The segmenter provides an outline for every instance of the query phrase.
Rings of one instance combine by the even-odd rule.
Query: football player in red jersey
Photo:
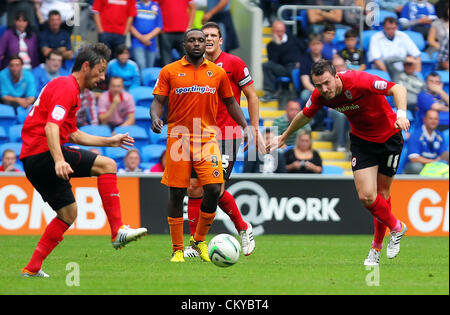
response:
[[[405,87],[364,72],[352,71],[337,73],[329,61],[321,60],[313,64],[311,73],[315,89],[304,109],[297,115],[283,134],[275,138],[266,148],[270,150],[283,145],[287,137],[310,121],[316,112],[324,106],[337,110],[345,114],[351,126],[350,139],[351,139],[352,167],[356,189],[360,200],[374,217],[375,233],[373,242],[367,258],[364,262],[365,265],[378,265],[385,232],[387,227],[391,230],[389,243],[387,247],[387,258],[395,258],[400,250],[400,241],[407,229],[405,224],[397,219],[391,212],[391,202],[390,189],[398,164],[403,145],[403,138],[401,132],[409,129],[410,123],[406,116],[407,100]],[[397,111],[397,115],[392,109],[384,96],[393,96]]]
[[[239,57],[222,51],[221,46],[223,41],[220,28],[216,22],[209,22],[202,26],[202,30],[206,37],[206,50],[205,57],[224,69],[227,74],[232,87],[235,98],[239,105],[242,91],[248,100],[248,108],[252,132],[254,136],[254,142],[256,146],[263,150],[265,146],[263,138],[259,132],[259,102],[248,67]],[[239,126],[228,113],[224,104],[220,101],[217,117],[217,123],[221,132],[218,136],[222,158],[224,174],[224,179],[228,180],[232,171],[242,139],[242,134]],[[232,195],[225,190],[225,185],[223,184],[218,206],[229,216],[241,238],[243,253],[247,256],[251,254],[255,247],[255,241],[250,223],[244,221],[240,212]],[[193,171],[191,182],[191,186],[188,190],[189,199],[188,204],[188,215],[191,235],[195,232],[198,220],[200,206],[203,196],[203,191],[201,186],[199,186],[196,174]],[[196,256],[196,252],[186,247],[185,252],[186,257]]]
[[[134,139],[127,134],[119,134],[109,137],[102,137],[86,134],[78,129],[76,123],[76,113],[80,107],[80,91],[96,87],[99,82],[105,79],[105,72],[110,51],[103,43],[88,45],[82,48],[75,60],[71,75],[57,78],[49,82],[40,93],[24,123],[22,131],[22,147],[20,156],[27,178],[42,197],[56,212],[56,216],[47,226],[28,264],[22,271],[24,277],[49,277],[41,268],[43,261],[63,239],[63,234],[74,222],[77,216],[77,205],[71,189],[70,178],[96,176],[98,180],[98,189],[111,229],[113,247],[117,249],[147,233],[147,228],[132,229],[122,223],[119,192],[117,186],[117,165],[112,159],[75,147],[63,146],[67,142],[88,146],[109,146],[126,148],[133,145]]]

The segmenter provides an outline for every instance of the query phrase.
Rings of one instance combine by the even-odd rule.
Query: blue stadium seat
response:
[[[153,94],[153,89],[152,87],[144,86],[140,86],[130,89],[128,92],[133,96],[135,103],[136,106],[143,106],[147,108],[150,108],[152,102],[154,97]]]
[[[108,126],[104,125],[87,125],[79,128],[82,131],[91,135],[93,135],[107,137],[111,136],[111,130]]]
[[[8,131],[10,127],[16,124],[17,120],[15,112],[13,107],[9,105],[1,104],[0,105],[0,126],[3,126],[5,129],[5,131]]]
[[[64,66],[63,68],[67,70],[70,74],[72,71],[72,70],[75,60],[75,58],[71,58],[73,59],[68,59],[64,60]]]
[[[145,130],[149,130],[150,129],[152,124],[150,116],[149,109],[145,107],[141,106],[136,106],[135,111],[135,125],[139,126],[145,129]]]
[[[281,87],[286,89],[287,88],[289,87],[289,83],[291,82],[291,78],[288,76],[284,76],[280,77],[277,77],[275,83],[275,89],[278,89],[281,84]]]
[[[375,75],[385,80],[390,81],[391,81],[391,78],[388,72],[383,71],[378,69],[368,69],[364,71],[366,72]]]
[[[383,23],[385,18],[389,17],[393,17],[397,19],[397,14],[394,12],[386,10],[378,10],[378,21],[374,21],[373,29],[377,30],[381,30],[383,27]],[[376,19],[376,16],[375,17]]]
[[[148,134],[147,133],[145,129],[139,126],[135,125],[131,126],[119,126],[114,129],[114,133],[119,133],[124,134],[128,132],[130,136],[134,138],[135,141],[134,146],[139,149],[148,144],[149,140]]]
[[[0,25],[0,37],[1,37],[7,28],[5,25]]]
[[[145,86],[151,87],[153,88],[159,76],[161,69],[160,67],[149,67],[151,68],[146,68],[141,71],[141,75],[143,84]]]
[[[9,141],[9,138],[4,128],[5,127],[0,126],[0,144],[1,144],[5,143]]]
[[[11,126],[9,129],[9,142],[21,142],[21,135],[23,124],[18,124]]]
[[[149,132],[150,143],[153,144],[166,144],[167,136],[168,125],[166,124],[165,124],[162,129],[161,133],[158,134],[152,131],[150,127]]]
[[[344,174],[344,170],[339,166],[335,165],[322,165],[322,174],[327,175],[340,175]]]
[[[449,129],[447,129],[443,131],[444,140],[446,144],[446,145],[448,151],[449,145]]]
[[[421,57],[422,67],[422,72],[423,77],[425,77],[431,72],[435,70],[438,63],[438,62],[437,58],[433,58],[426,52],[421,52],[420,59]]]
[[[366,55],[368,54],[368,53],[370,42],[371,37],[376,33],[380,31],[374,30],[365,30],[367,31],[363,31],[363,36],[362,34],[363,42],[363,49]]]
[[[166,145],[156,144],[150,144],[141,148],[141,157],[143,162],[152,163],[157,163],[159,159],[162,154],[166,149]]]
[[[419,50],[422,51],[425,49],[426,45],[425,39],[424,38],[422,34],[418,32],[408,30],[403,32],[406,33],[416,45]]]
[[[244,169],[244,161],[235,161],[235,163],[234,163],[232,172],[236,174],[238,174],[243,173]]]
[[[407,146],[405,142],[400,157],[399,163],[397,169],[397,174],[402,174],[406,165],[408,162],[407,150]]]
[[[106,147],[105,150],[105,155],[115,160],[118,165],[122,163],[125,156],[128,151],[120,147]]]
[[[298,11],[298,14],[296,18],[297,21],[300,22],[301,26],[303,31],[306,31],[308,27],[309,23],[308,17],[307,14],[307,10],[302,10]]]
[[[20,154],[21,148],[22,147],[22,143],[20,142],[8,142],[1,145],[0,146],[0,156],[2,155],[4,150],[9,149],[13,149],[17,156],[21,155]]]
[[[444,85],[444,90],[447,92],[445,93],[449,93],[449,71],[443,70],[437,70],[439,71],[435,71],[440,75],[441,80]]]
[[[75,145],[79,147],[80,147],[80,148],[85,150],[89,150],[93,148],[97,149],[100,153],[100,155],[104,155],[105,147],[99,147],[91,146]]]
[[[293,84],[296,91],[299,93],[301,89],[300,73],[300,69],[298,68],[294,68],[291,73],[292,79]]]
[[[147,162],[143,162],[141,163],[140,164],[140,168],[144,171],[150,170],[156,163]]]
[[[25,109],[25,108],[19,106],[16,110],[17,112],[17,121],[19,124],[23,124],[30,111],[32,107],[33,106],[29,106],[29,107]]]

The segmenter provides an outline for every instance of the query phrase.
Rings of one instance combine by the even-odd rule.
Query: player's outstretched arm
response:
[[[406,116],[407,104],[407,92],[406,88],[399,84],[395,84],[395,85],[391,87],[389,91],[389,95],[393,96],[395,104],[397,108],[397,119],[395,123],[395,128],[405,131],[409,131],[410,123]]]
[[[60,141],[60,132],[59,127],[56,123],[48,122],[45,127],[45,133],[47,140],[48,147],[52,157],[55,163],[55,169],[56,175],[60,178],[65,180],[69,180],[69,175],[73,173],[73,171],[69,163],[66,162],[62,153]]]
[[[69,135],[69,141],[72,143],[87,146],[99,146],[106,147],[104,146],[117,147],[121,147],[127,150],[129,149],[127,148],[133,146],[134,142],[134,138],[128,135],[128,133],[124,134],[116,134],[110,137],[103,137],[99,136],[91,135],[79,130],[76,131]]]
[[[303,111],[300,111],[294,118],[286,131],[281,135],[273,138],[272,142],[268,144],[267,144],[266,148],[267,152],[270,152],[274,150],[283,146],[288,138],[295,132],[299,129],[307,124],[312,120],[308,117],[303,114]]]
[[[249,130],[247,122],[243,113],[242,110],[239,105],[236,101],[234,97],[230,97],[228,98],[223,98],[222,100],[226,106],[227,110],[230,115],[241,128],[243,128],[244,132],[244,140],[245,144],[244,151],[246,151],[248,147],[249,143],[249,141],[251,138],[251,130]]]
[[[156,94],[151,105],[150,111],[150,115],[152,120],[152,128],[153,132],[157,133],[161,133],[163,125],[164,125],[163,121],[159,118],[162,116],[163,110],[164,105],[167,99],[167,97],[162,95],[158,95]]]

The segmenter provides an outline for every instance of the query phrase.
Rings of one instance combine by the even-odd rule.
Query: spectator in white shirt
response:
[[[421,72],[421,67],[420,52],[415,43],[411,40],[407,34],[398,30],[398,20],[392,17],[387,17],[383,23],[383,30],[373,35],[370,41],[368,57],[370,63],[374,63],[377,68],[383,71],[387,71],[388,70],[385,63],[393,63],[394,68],[398,71],[403,71],[403,65],[402,61],[408,56],[411,56],[415,58],[417,67],[414,71]]]

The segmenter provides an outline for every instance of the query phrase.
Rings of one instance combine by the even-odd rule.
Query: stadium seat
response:
[[[133,97],[136,106],[142,106],[148,108],[150,108],[152,102],[154,97],[153,94],[153,89],[152,87],[144,86],[139,86],[133,88],[128,91]]]
[[[3,126],[5,129],[5,131],[8,131],[10,127],[16,124],[17,120],[15,112],[13,107],[9,105],[1,104],[0,105],[0,126]]]
[[[8,132],[9,138],[9,142],[21,142],[21,135],[23,124],[18,124],[11,126],[9,129],[9,134]]]
[[[422,34],[418,32],[408,30],[403,32],[406,33],[416,45],[419,50],[422,51],[425,49],[426,45],[426,43]]]
[[[339,166],[335,165],[322,165],[322,174],[327,175],[340,175],[344,174],[344,170]]]
[[[149,109],[145,107],[141,106],[136,106],[135,111],[135,125],[139,126],[145,129],[145,130],[149,130],[150,127],[151,129],[152,122],[150,116]]]
[[[4,150],[8,149],[12,149],[16,153],[17,157],[20,155],[21,147],[22,147],[22,143],[20,142],[8,142],[1,145],[0,146],[0,156],[2,155]]]
[[[114,133],[119,133],[124,134],[128,132],[130,136],[134,138],[135,141],[134,146],[139,149],[148,144],[149,140],[148,134],[147,133],[145,129],[139,126],[135,125],[131,126],[121,126],[117,127],[114,129]]]
[[[146,68],[141,71],[142,82],[144,86],[152,87],[153,88],[159,76],[161,69],[160,67],[149,67],[151,68]]]
[[[91,135],[93,135],[107,137],[111,136],[111,130],[108,126],[104,125],[87,125],[79,128],[82,131]]]
[[[118,165],[123,163],[123,160],[125,156],[128,151],[120,147],[106,147],[105,150],[105,155],[115,160]]]
[[[443,70],[441,70],[435,71],[440,75],[441,81],[444,85],[444,90],[447,92],[445,93],[449,93],[449,71]]]
[[[168,125],[166,124],[165,124],[162,129],[161,133],[156,133],[149,129],[149,132],[150,144],[166,144],[167,136]]]
[[[150,145],[143,146],[141,150],[141,158],[143,162],[152,163],[157,163],[159,159],[162,154],[166,149],[166,145],[156,144],[148,144]]]
[[[243,173],[244,169],[244,161],[235,161],[235,163],[234,163],[232,172],[238,174]]]
[[[396,13],[391,11],[385,10],[378,10],[378,17],[377,21],[374,21],[373,29],[377,30],[381,30],[383,27],[383,23],[385,18],[390,17],[398,18]],[[375,14],[375,19],[377,18]]]
[[[1,37],[7,28],[5,25],[0,25],[0,37]]]
[[[293,86],[294,84],[294,89],[299,93],[301,89],[300,73],[300,69],[298,68],[294,68],[296,69],[293,69],[291,74],[292,78]]]
[[[0,144],[1,144],[5,143],[9,141],[9,138],[4,128],[5,127],[0,126]]]
[[[421,52],[420,59],[421,57],[422,66],[422,70],[421,74],[425,77],[431,72],[435,70],[438,63],[438,62],[437,58],[431,58],[427,52]]]
[[[446,145],[448,151],[449,145],[449,129],[447,129],[443,131],[444,140],[446,144]]]
[[[144,171],[150,170],[156,163],[147,162],[143,162],[141,163],[140,164],[140,168]]]
[[[399,163],[397,169],[397,174],[402,174],[406,165],[408,161],[407,152],[407,146],[408,145],[404,144],[400,157]]]
[[[390,81],[391,81],[391,77],[390,77],[389,73],[381,70],[375,69],[368,69],[364,71],[366,72],[375,75],[385,80]]]
[[[93,148],[97,149],[100,153],[100,155],[104,155],[105,147],[99,147],[91,146],[75,145],[79,147],[80,147],[80,148],[85,150],[89,150]]]
[[[367,56],[368,54],[369,47],[370,43],[370,40],[373,35],[379,31],[375,30],[365,30],[367,31],[363,31],[363,36],[362,34],[363,42],[363,49],[365,52]]]
[[[299,12],[298,10],[298,14],[296,18],[297,21],[300,22],[301,27],[303,31],[306,31],[308,27],[309,23],[308,17],[307,14],[307,10],[300,10]]]
[[[32,107],[33,106],[30,106],[26,109],[22,107],[18,106],[16,110],[17,112],[17,121],[19,124],[23,124],[30,111]]]
[[[283,76],[281,77],[277,77],[275,83],[275,89],[278,89],[280,86],[280,84],[282,88],[287,89],[289,88],[289,85],[291,81],[291,78],[287,76]]]
[[[63,68],[67,70],[70,74],[72,71],[72,70],[75,60],[75,58],[71,58],[73,59],[68,59],[64,60],[64,66]]]

